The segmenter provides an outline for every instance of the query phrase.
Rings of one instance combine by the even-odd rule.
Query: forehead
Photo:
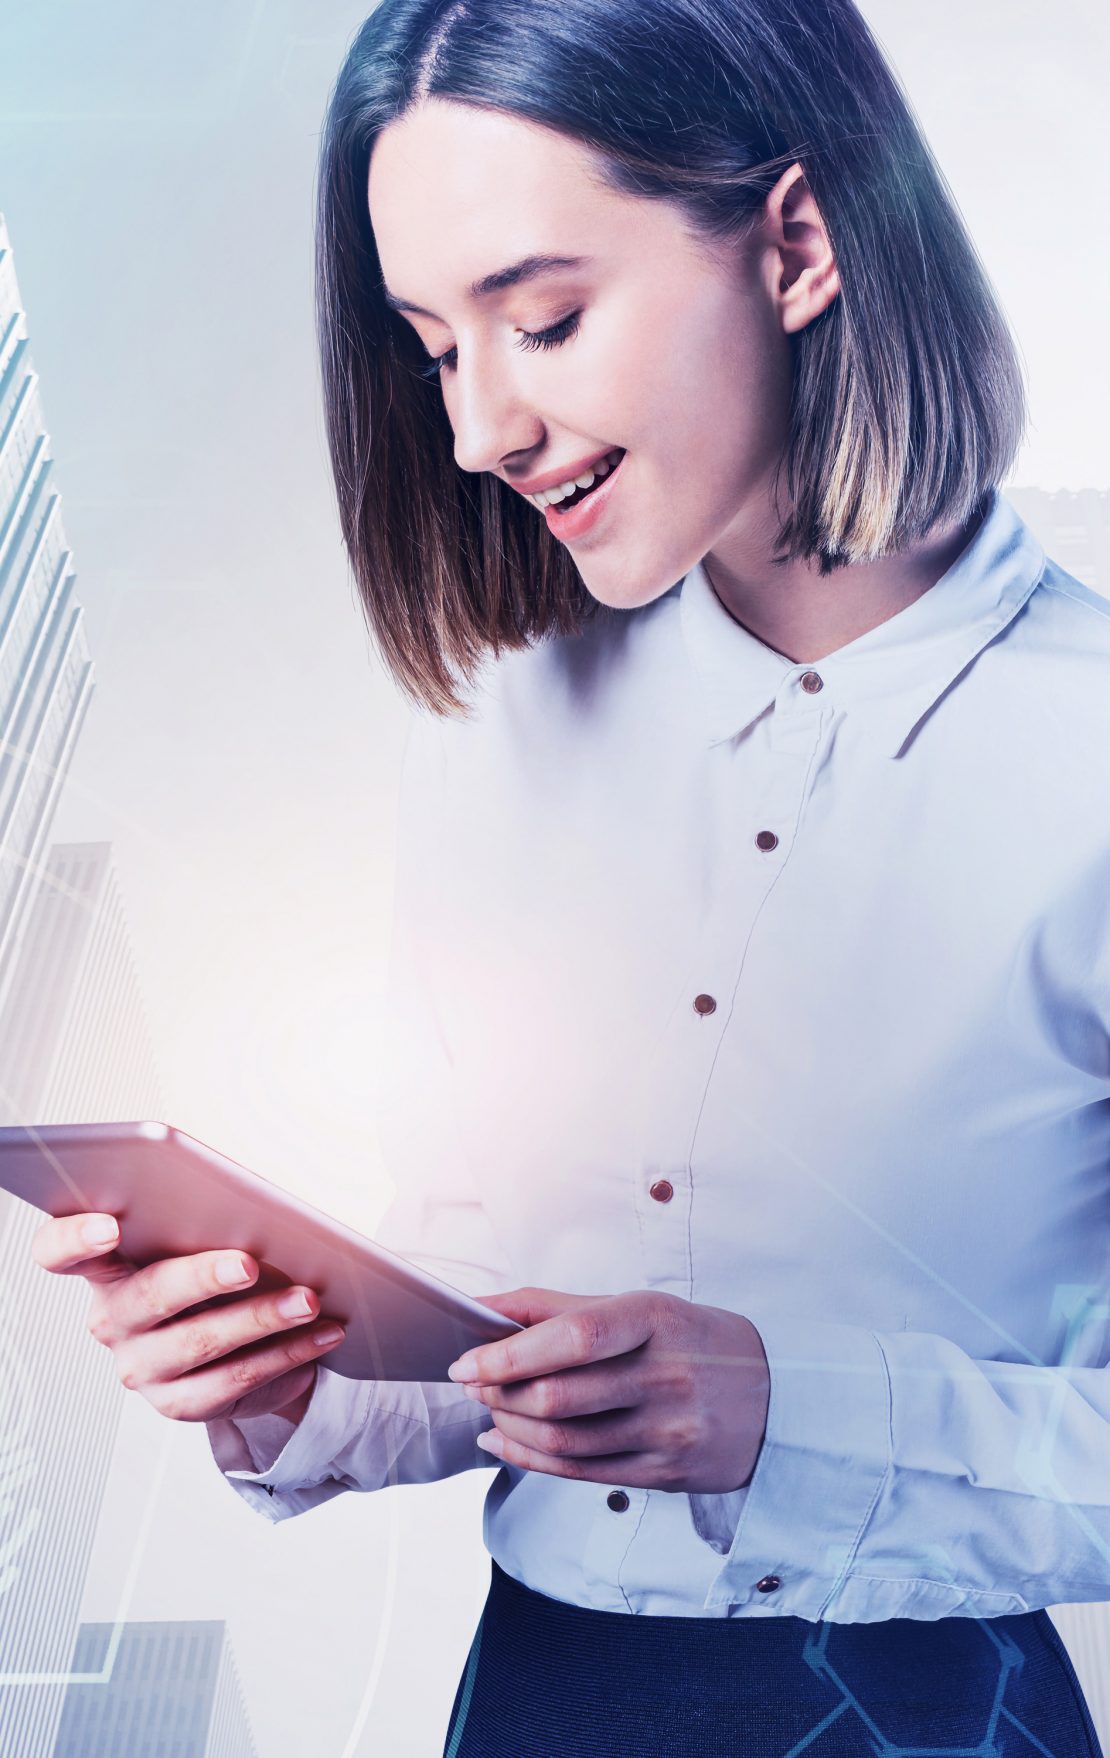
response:
[[[587,255],[614,238],[644,205],[600,185],[597,159],[584,144],[512,115],[431,99],[382,130],[371,154],[367,190],[370,216],[385,280],[399,294],[412,298],[459,288],[504,263],[541,250]]]

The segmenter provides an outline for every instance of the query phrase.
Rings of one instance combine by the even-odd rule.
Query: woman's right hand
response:
[[[34,1261],[51,1273],[84,1275],[93,1290],[87,1329],[95,1339],[112,1350],[121,1384],[142,1394],[159,1413],[173,1420],[196,1421],[277,1413],[299,1423],[308,1405],[316,1379],[316,1362],[345,1335],[342,1329],[325,1345],[317,1344],[318,1298],[313,1290],[274,1280],[274,1271],[261,1278],[257,1261],[244,1251],[206,1251],[137,1267],[114,1250],[119,1231],[112,1216],[84,1214],[48,1219],[33,1237]],[[85,1239],[83,1228],[98,1220],[112,1223],[112,1236],[98,1245]],[[234,1284],[222,1284],[218,1272],[223,1265],[241,1265],[248,1273]],[[281,1312],[281,1302],[299,1293],[307,1298],[307,1308],[292,1314]],[[229,1300],[235,1288],[249,1291]]]

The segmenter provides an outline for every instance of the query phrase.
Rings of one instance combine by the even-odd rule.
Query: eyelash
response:
[[[550,327],[538,332],[523,331],[517,345],[528,350],[547,349],[560,345],[578,333],[581,314],[579,309]],[[420,369],[420,376],[434,382],[440,378],[442,367],[446,365],[450,371],[454,369],[451,357],[456,354],[456,349],[450,349],[442,356],[436,357],[429,366]]]

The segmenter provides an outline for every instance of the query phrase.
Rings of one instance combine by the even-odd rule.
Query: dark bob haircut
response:
[[[485,656],[579,629],[597,608],[568,553],[521,497],[494,474],[460,471],[440,390],[418,371],[426,357],[411,327],[386,304],[366,195],[370,157],[378,132],[428,95],[508,113],[572,137],[597,153],[605,183],[618,192],[668,200],[709,243],[726,247],[747,237],[782,170],[799,160],[822,215],[838,264],[842,290],[825,312],[791,340],[794,370],[789,435],[777,478],[781,556],[816,559],[822,571],[904,549],[939,523],[967,519],[1012,466],[1025,427],[1024,389],[1014,344],[952,197],[893,74],[852,0],[382,0],[354,37],[330,97],[322,138],[317,193],[317,318],[326,424],[344,540],[369,628],[398,686],[434,714],[468,713],[456,676],[472,682]]]

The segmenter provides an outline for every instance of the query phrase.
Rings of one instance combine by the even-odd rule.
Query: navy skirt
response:
[[[1103,1758],[1087,1705],[1063,1643],[1045,1610],[992,1618],[898,1619],[862,1624],[814,1623],[792,1616],[731,1619],[622,1614],[583,1608],[546,1597],[513,1579],[492,1560],[491,1586],[454,1701],[443,1758],[801,1758],[954,1758],[955,1754],[986,1758]]]

